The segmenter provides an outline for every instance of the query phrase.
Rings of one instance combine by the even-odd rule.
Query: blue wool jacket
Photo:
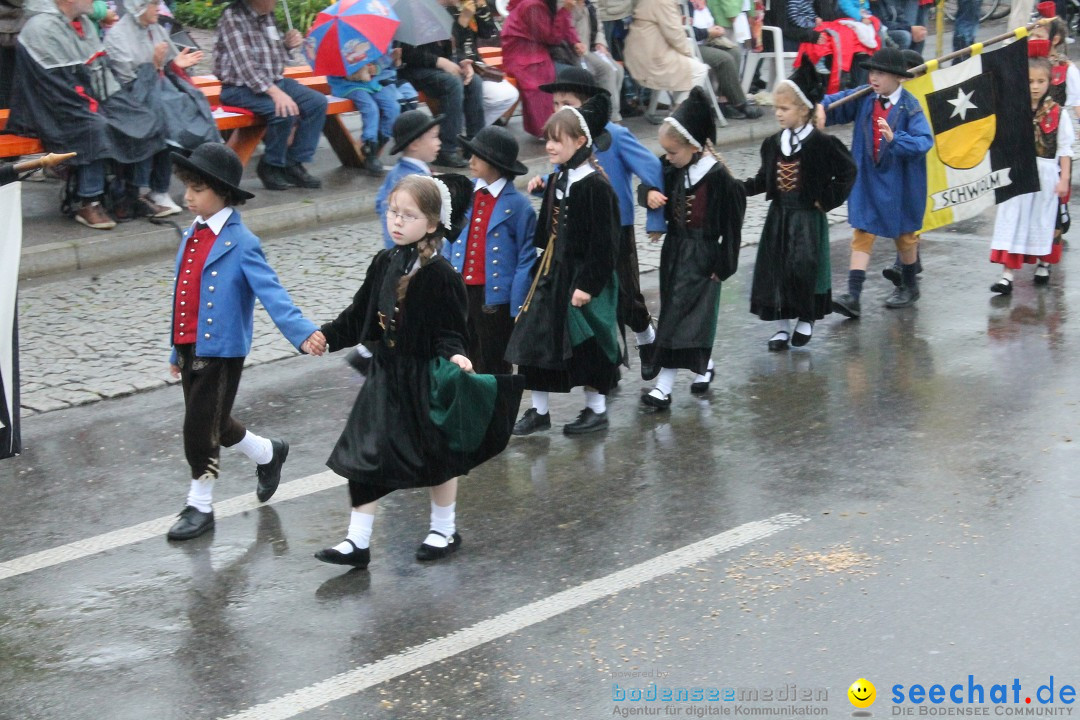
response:
[[[319,327],[304,317],[294,303],[265,258],[258,238],[243,225],[239,212],[235,208],[215,240],[200,278],[180,279],[180,288],[186,282],[199,284],[198,333],[195,352],[200,357],[244,357],[249,353],[252,342],[254,303],[257,297],[280,331],[297,349]],[[181,268],[186,241],[193,231],[194,225],[184,232],[176,258],[174,289],[178,278],[182,278]],[[172,345],[174,321],[169,324],[169,341]],[[175,364],[178,357],[174,346],[170,362]]]
[[[623,126],[610,122],[605,126],[612,139],[611,145],[606,151],[596,151],[596,156],[618,198],[621,227],[633,225],[636,205],[632,185],[632,175],[637,175],[642,184],[662,191],[663,183],[660,160],[640,143],[633,133]],[[646,232],[666,232],[663,208],[646,211]]]
[[[516,317],[527,295],[531,280],[531,271],[537,256],[533,241],[536,230],[537,216],[528,197],[516,190],[510,177],[498,196],[488,225],[485,248],[485,305],[509,304],[511,316]],[[463,270],[468,241],[468,231],[471,221],[472,203],[471,201],[465,216],[465,228],[454,243],[444,243],[443,254],[460,274]]]
[[[411,162],[400,159],[387,174],[377,193],[375,205],[378,219],[382,227],[385,248],[391,248],[394,244],[389,232],[386,220],[386,212],[389,195],[394,188],[404,177],[414,174],[427,174],[419,167]]]
[[[852,150],[858,172],[854,187],[848,199],[849,224],[855,228],[883,237],[895,238],[901,234],[918,231],[923,224],[927,191],[927,176],[924,155],[933,147],[933,135],[919,102],[906,90],[902,90],[898,103],[889,109],[887,120],[895,135],[891,143],[881,139],[878,161],[873,158],[873,104],[877,101],[873,93],[862,99],[847,103],[833,111],[828,111],[829,104],[855,91],[849,90],[826,96],[823,101],[828,125],[854,123]]]

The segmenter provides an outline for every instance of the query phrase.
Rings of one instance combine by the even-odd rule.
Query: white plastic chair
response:
[[[742,85],[744,92],[749,91],[759,64],[766,61],[771,61],[772,65],[771,81],[766,86],[771,89],[777,81],[790,75],[794,59],[798,56],[798,52],[785,52],[783,48],[783,36],[780,28],[773,26],[762,26],[762,32],[771,34],[773,51],[758,53],[750,52],[746,56],[743,68],[742,79]]]

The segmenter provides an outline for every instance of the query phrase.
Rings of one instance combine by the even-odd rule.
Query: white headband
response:
[[[451,196],[447,185],[439,179],[429,176],[423,176],[435,183],[440,194],[441,200],[440,222],[447,230],[451,230],[451,219],[453,210]]]
[[[777,84],[777,86],[785,85],[791,88],[797,96],[808,108],[813,109],[814,106],[798,86],[798,85],[789,79],[782,79]]]
[[[694,138],[692,134],[676,119],[673,117],[668,117],[663,120],[672,126],[689,143],[700,151],[704,149],[702,144]]]
[[[586,146],[593,146],[593,139],[587,123],[584,117],[577,108],[568,106],[563,108],[565,110],[569,110],[577,117],[579,124],[584,133],[587,140]]]

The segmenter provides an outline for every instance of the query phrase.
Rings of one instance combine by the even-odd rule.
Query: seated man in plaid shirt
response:
[[[290,187],[320,188],[322,182],[308,173],[302,164],[312,160],[325,121],[327,100],[323,94],[305,87],[291,78],[283,78],[283,72],[289,52],[303,43],[303,36],[294,28],[281,37],[273,17],[276,0],[236,0],[221,15],[214,52],[214,73],[222,81],[221,104],[248,109],[268,123],[264,140],[265,152],[258,165],[257,175],[268,190],[284,190]],[[294,127],[297,131],[290,146],[289,139]]]

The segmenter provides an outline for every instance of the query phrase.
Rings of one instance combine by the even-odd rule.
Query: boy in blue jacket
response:
[[[608,121],[605,129],[612,140],[607,148],[596,147],[595,155],[618,198],[622,234],[616,266],[619,290],[617,313],[619,325],[634,331],[640,359],[642,379],[654,379],[660,370],[652,364],[655,335],[652,319],[640,289],[639,270],[634,229],[635,198],[632,189],[632,176],[636,174],[640,181],[639,192],[645,194],[653,192],[662,197],[659,189],[663,186],[660,159],[652,153],[625,127]],[[541,91],[552,93],[555,112],[564,107],[580,108],[592,95],[608,92],[597,85],[589,71],[573,67],[559,72],[555,82],[540,86]],[[646,217],[646,232],[651,235],[667,232],[662,207],[648,210]],[[529,183],[528,190],[535,193],[544,187],[544,177],[536,177]]]
[[[829,112],[832,103],[854,92],[850,90],[826,96],[818,113],[818,125],[854,122],[855,126],[852,151],[859,172],[848,200],[849,221],[854,229],[847,293],[833,297],[833,310],[850,318],[858,318],[861,313],[860,298],[874,240],[877,235],[894,238],[900,257],[902,281],[885,303],[888,308],[902,308],[912,306],[920,296],[917,280],[917,232],[922,227],[926,200],[927,180],[924,156],[933,145],[933,135],[919,102],[900,85],[903,79],[913,77],[900,50],[884,47],[863,65],[869,72],[869,84],[873,92],[859,100],[847,103]]]
[[[185,205],[197,215],[195,223],[184,233],[176,259],[176,272],[170,340],[173,347],[170,363],[171,374],[181,380],[185,401],[184,448],[192,479],[186,504],[166,536],[171,540],[189,540],[213,528],[212,490],[219,473],[220,447],[237,447],[257,464],[257,498],[264,503],[275,493],[289,448],[284,440],[272,440],[250,433],[231,413],[245,359],[252,342],[254,304],[257,297],[287,340],[307,354],[322,355],[327,344],[321,332],[294,304],[266,260],[257,237],[245,227],[235,207],[254,196],[238,187],[244,166],[234,152],[223,144],[207,143],[197,148],[189,159],[173,152],[176,176],[185,184]]]
[[[516,317],[528,294],[536,252],[534,244],[537,216],[528,197],[515,189],[514,178],[528,171],[518,160],[519,145],[511,133],[502,127],[489,126],[480,130],[472,140],[461,135],[461,145],[471,153],[470,168],[475,179],[472,199],[463,221],[464,229],[454,242],[445,244],[442,252],[464,279],[468,298],[469,356],[478,374],[511,374],[512,366],[504,357]]]
[[[384,247],[389,249],[395,246],[387,228],[385,216],[389,194],[403,177],[413,174],[431,175],[429,164],[434,162],[441,148],[441,141],[439,137],[439,127],[445,115],[430,116],[419,110],[412,110],[399,115],[393,126],[393,144],[390,154],[402,153],[402,156],[386,176],[376,195],[376,213],[383,226]]]

